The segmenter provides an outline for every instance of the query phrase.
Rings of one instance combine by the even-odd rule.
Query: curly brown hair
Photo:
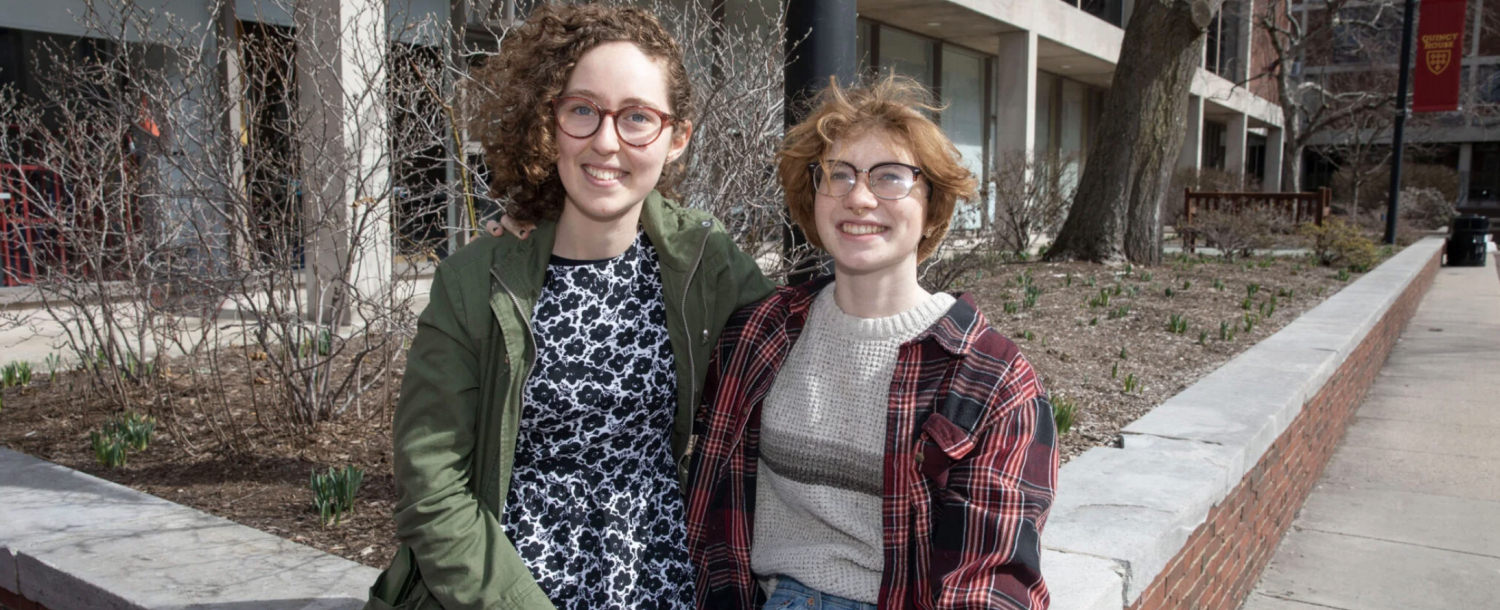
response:
[[[815,193],[809,164],[822,162],[836,140],[857,138],[873,131],[887,136],[911,153],[930,187],[924,222],[924,235],[917,248],[918,261],[924,260],[934,252],[945,237],[957,200],[972,201],[976,196],[977,180],[964,164],[954,144],[926,114],[940,110],[926,89],[910,78],[890,75],[868,85],[846,88],[833,81],[813,99],[811,111],[803,121],[789,129],[777,154],[778,174],[791,214],[813,246],[823,249],[814,218]]]
[[[561,214],[565,193],[555,165],[559,156],[550,101],[561,93],[581,57],[591,49],[607,42],[625,41],[634,43],[645,55],[661,62],[666,72],[671,113],[679,123],[691,123],[695,117],[692,91],[681,47],[650,11],[636,7],[596,5],[545,5],[537,8],[523,24],[507,35],[497,56],[492,58],[480,75],[496,93],[481,107],[481,117],[489,119],[482,138],[493,192],[509,201],[505,212],[518,221],[556,220]],[[685,161],[681,158],[665,165],[656,189],[668,197],[676,197],[675,187],[683,175]]]

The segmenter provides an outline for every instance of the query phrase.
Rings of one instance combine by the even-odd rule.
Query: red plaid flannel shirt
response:
[[[1053,498],[1058,465],[1052,409],[1033,370],[1012,342],[991,328],[966,294],[942,319],[900,349],[891,387],[884,458],[883,527],[884,566],[878,606],[882,609],[1046,609],[1050,597],[1040,571],[1040,534]],[[696,569],[698,608],[708,610],[759,610],[765,599],[751,571],[750,554],[752,545],[761,407],[779,370],[803,328],[816,293],[828,283],[828,278],[793,287],[784,287],[763,302],[742,309],[729,320],[710,364],[702,405],[695,420],[688,494],[688,547]]]

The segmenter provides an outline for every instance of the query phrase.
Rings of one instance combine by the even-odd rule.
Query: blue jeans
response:
[[[876,605],[818,592],[789,577],[782,576],[777,578],[777,586],[765,605],[763,610],[878,610]]]

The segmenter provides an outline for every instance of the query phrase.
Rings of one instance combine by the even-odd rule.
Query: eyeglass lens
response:
[[[643,107],[626,107],[614,112],[614,127],[620,139],[630,145],[642,146],[652,143],[664,128],[664,122],[661,116]],[[587,138],[593,136],[600,127],[604,113],[600,108],[587,100],[579,98],[562,98],[556,105],[556,115],[559,126],[567,135],[577,138]]]
[[[899,199],[908,195],[915,184],[916,175],[912,168],[898,164],[886,164],[872,167],[868,171],[868,185],[875,196],[884,199]],[[831,162],[826,167],[819,165],[813,167],[815,187],[822,194],[833,197],[840,197],[852,192],[861,171],[844,162]]]

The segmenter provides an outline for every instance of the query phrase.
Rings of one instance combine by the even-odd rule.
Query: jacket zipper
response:
[[[691,286],[706,250],[706,245],[712,234],[710,221],[704,221],[704,226],[711,229],[705,234],[693,264],[690,268],[680,303],[679,313],[682,319],[689,363],[690,395],[690,409],[696,414],[698,398],[698,390],[696,386],[696,371],[695,360],[693,356],[693,338],[686,311],[687,304]],[[678,465],[679,470],[683,469],[689,463],[697,440],[691,433],[691,427],[688,440]]]
[[[686,313],[687,302],[693,280],[700,265],[706,249],[706,245],[712,233],[710,231],[705,234],[694,262],[690,269],[681,300],[680,313],[682,320],[685,334],[687,334],[687,352],[691,374],[690,379],[691,397],[695,399],[697,395],[696,380],[696,369],[693,354],[691,330],[688,326],[688,319]]]
[[[520,314],[528,334],[528,338],[531,340],[534,352],[537,344],[533,332],[530,318],[521,306],[519,300],[508,286],[492,268],[490,272],[492,276],[498,282]],[[531,362],[528,363],[525,370],[525,374],[522,378],[522,384],[529,378],[533,366],[537,358],[533,357]]]

